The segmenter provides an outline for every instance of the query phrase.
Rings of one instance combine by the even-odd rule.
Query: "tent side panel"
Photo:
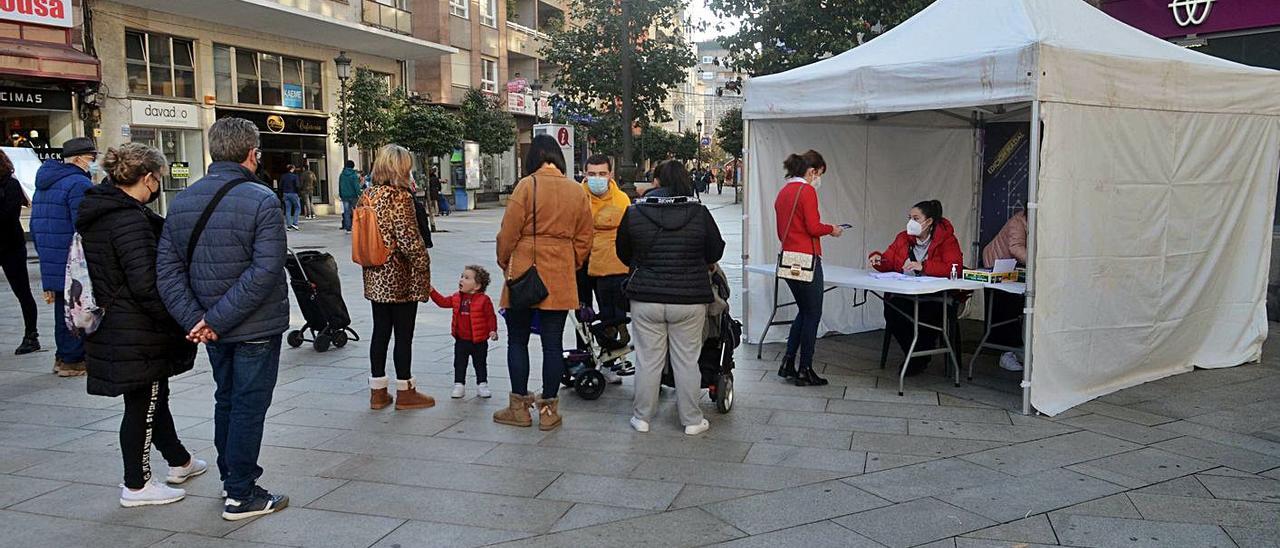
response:
[[[1264,116],[1170,112],[1045,103],[1036,262],[1037,296],[1033,343],[1032,400],[1038,411],[1053,414],[1117,390],[1199,367],[1227,367],[1258,359],[1266,336],[1265,295],[1280,156],[1280,119]]]

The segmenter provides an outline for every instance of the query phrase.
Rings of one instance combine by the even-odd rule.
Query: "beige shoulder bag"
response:
[[[779,278],[795,280],[805,282],[812,282],[814,277],[815,254],[790,251],[781,251],[778,256],[776,276]],[[788,234],[794,219],[800,196],[803,189],[798,189],[788,222],[783,234],[784,241]],[[816,243],[813,247],[816,253]]]

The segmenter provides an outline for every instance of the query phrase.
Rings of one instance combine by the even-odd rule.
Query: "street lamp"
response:
[[[345,51],[340,51],[339,55],[334,59],[338,78],[340,81],[340,94],[342,114],[342,143],[343,165],[345,169],[348,158],[348,129],[349,121],[347,116],[348,112],[347,97],[345,93],[345,85],[350,76],[350,73],[352,60],[346,56]]]
[[[540,123],[540,113],[539,109],[540,105],[540,95],[543,88],[543,83],[539,80],[534,80],[530,85],[530,89],[532,90],[534,95],[533,99],[535,106],[535,124]]]
[[[696,157],[696,165],[699,170],[701,167],[702,145],[703,133],[703,129],[704,125],[702,120],[698,120],[696,124],[697,128],[698,142],[698,153]]]

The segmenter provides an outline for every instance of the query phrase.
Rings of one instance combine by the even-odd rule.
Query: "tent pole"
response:
[[[1023,393],[1023,415],[1031,414],[1030,392],[1031,386],[1031,373],[1033,365],[1033,329],[1035,301],[1035,267],[1037,255],[1038,182],[1040,168],[1041,132],[1041,103],[1039,99],[1033,99],[1031,108],[1028,182],[1027,191],[1027,213],[1028,231],[1026,243],[1027,251],[1026,278],[1026,295],[1024,329],[1024,374],[1021,386]]]
[[[750,146],[750,120],[744,120],[743,137],[743,148],[736,175],[738,180],[735,189],[735,197],[741,192],[742,200],[742,224],[741,229],[742,239],[741,262],[743,317],[743,333],[750,333],[750,307],[749,278],[746,268],[750,261],[749,246],[749,218],[750,194],[742,192],[749,175],[747,169]],[[764,343],[763,337],[759,343],[762,347]]]

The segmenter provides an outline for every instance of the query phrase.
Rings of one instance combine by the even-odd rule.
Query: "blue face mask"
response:
[[[608,179],[604,177],[587,177],[587,185],[590,192],[597,196],[601,196],[607,192],[609,185]]]

